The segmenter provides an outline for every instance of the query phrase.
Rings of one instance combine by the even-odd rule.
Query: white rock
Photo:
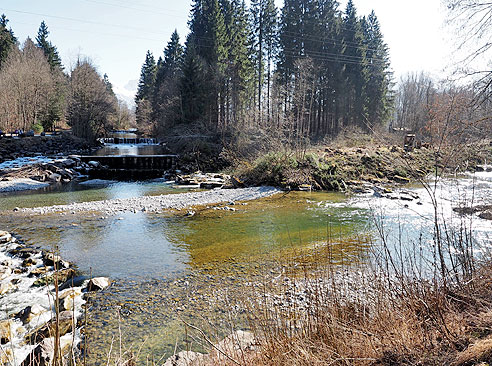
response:
[[[87,290],[90,291],[97,291],[105,289],[105,288],[109,287],[110,283],[110,282],[109,278],[103,277],[98,277],[90,280],[87,286]]]

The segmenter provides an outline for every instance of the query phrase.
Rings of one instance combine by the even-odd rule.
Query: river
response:
[[[168,212],[152,214],[142,212],[128,213],[107,217],[99,213],[54,214],[42,216],[16,215],[14,220],[11,213],[13,208],[37,207],[68,203],[176,193],[187,191],[161,180],[145,182],[96,182],[92,185],[75,183],[32,192],[20,192],[0,195],[0,228],[12,232],[26,242],[49,249],[57,246],[64,259],[74,262],[82,272],[96,276],[106,276],[112,279],[113,285],[93,299],[86,331],[91,364],[104,364],[113,336],[118,338],[121,327],[123,344],[134,349],[141,348],[140,358],[170,356],[176,348],[187,348],[183,319],[207,328],[212,333],[222,334],[229,326],[227,320],[232,314],[230,299],[243,296],[242,285],[274,275],[279,263],[288,261],[320,244],[335,244],[331,261],[341,264],[364,261],[373,246],[380,244],[375,222],[383,223],[388,240],[393,243],[400,241],[426,243],[432,240],[432,216],[434,211],[427,190],[418,186],[406,187],[406,191],[418,198],[407,200],[381,197],[373,192],[349,197],[341,193],[301,192],[282,193],[269,198],[234,205],[235,211],[215,210],[211,207],[201,207],[194,216],[185,216],[186,212]],[[440,181],[435,192],[440,201],[439,212],[456,228],[464,221],[451,208],[464,200],[491,203],[492,173],[478,173]],[[475,236],[480,248],[484,250],[492,244],[492,222],[473,217],[465,219]],[[201,348],[195,343],[192,348]]]

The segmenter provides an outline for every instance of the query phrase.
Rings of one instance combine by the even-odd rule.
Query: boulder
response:
[[[252,350],[256,343],[256,341],[253,333],[245,331],[238,330],[225,338],[216,345],[216,347],[225,353],[231,355],[235,354],[239,351]]]
[[[24,247],[20,246],[16,248],[9,251],[9,254],[24,259],[36,254],[40,251],[35,248],[31,247]]]
[[[110,283],[111,283],[109,279],[110,278],[102,277],[98,277],[90,280],[88,284],[86,289],[90,292],[93,291],[99,291],[109,287]]]
[[[57,173],[53,173],[49,175],[48,179],[52,182],[60,182],[62,178],[63,177],[59,174]]]
[[[82,286],[83,283],[89,279],[89,277],[85,276],[76,276],[69,278],[69,279],[59,286],[59,291],[61,291],[67,289],[71,287],[75,287]]]
[[[401,184],[409,183],[411,179],[397,175],[394,175],[393,178],[394,181],[398,183],[403,183]]]
[[[70,288],[70,289],[63,291],[59,296],[59,309],[65,311],[70,311],[74,310],[74,302],[77,297],[82,295],[82,293],[81,289],[76,289]]]
[[[25,337],[26,342],[33,345],[38,343],[42,341],[55,335],[56,327],[56,318],[53,318],[44,325],[36,329],[30,333]],[[60,337],[68,333],[73,330],[74,320],[75,322],[73,311],[64,311],[59,313],[59,333]]]
[[[43,261],[46,266],[55,266],[55,263],[58,269],[63,268],[69,268],[70,265],[69,262],[63,261],[60,256],[54,254],[50,252],[43,252],[43,256],[42,254]]]
[[[483,219],[488,220],[492,220],[492,210],[488,210],[481,212],[479,215],[480,218]]]
[[[24,259],[24,261],[22,262],[22,266],[26,267],[30,267],[31,266],[36,265],[36,261],[32,258],[31,257]]]
[[[58,279],[58,283],[61,284],[67,281],[71,278],[75,276],[76,272],[72,269],[70,268],[68,269],[63,269],[56,272],[48,276],[45,276],[40,278],[33,283],[34,288],[35,287],[39,287],[47,285],[52,284],[54,283],[55,275],[56,275]]]
[[[38,277],[45,274],[50,271],[50,268],[49,268],[45,266],[43,267],[39,267],[35,268],[30,272],[29,277]]]

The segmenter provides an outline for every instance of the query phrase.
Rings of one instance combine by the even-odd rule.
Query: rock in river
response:
[[[90,280],[87,286],[87,291],[97,291],[102,290],[110,286],[110,281],[108,278],[104,277],[98,277]]]
[[[27,335],[26,336],[26,341],[31,344],[35,344],[40,342],[47,338],[55,335],[56,321],[54,318],[42,326]],[[72,331],[73,329],[74,321],[75,321],[73,312],[69,311],[64,311],[59,314],[58,318],[59,322],[59,331],[60,337]]]

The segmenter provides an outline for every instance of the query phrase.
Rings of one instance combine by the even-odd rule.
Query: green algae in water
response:
[[[172,219],[167,229],[172,233],[168,238],[188,252],[190,259],[189,266],[197,270],[210,263],[232,260],[257,260],[264,256],[275,258],[282,255],[285,249],[301,247],[329,240],[343,240],[354,233],[367,229],[368,217],[365,212],[345,207],[326,207],[325,203],[343,202],[345,196],[340,194],[292,192],[270,198],[249,202],[246,206],[234,204],[235,212],[214,210],[213,208],[201,210],[195,217],[182,219]]]
[[[346,197],[340,194],[292,192],[232,206],[238,211],[232,212],[203,207],[195,208],[197,215],[185,218],[186,211],[159,214],[127,213],[112,217],[103,217],[99,214],[71,214],[29,217],[0,215],[0,225],[21,234],[24,240],[48,248],[56,244],[64,258],[75,262],[82,271],[89,272],[91,268],[94,275],[106,275],[114,279],[114,285],[104,293],[97,294],[90,311],[87,331],[90,349],[89,364],[105,364],[113,336],[117,340],[121,326],[124,345],[136,351],[142,346],[140,361],[144,362],[147,356],[155,355],[155,359],[172,355],[177,341],[179,350],[186,348],[185,332],[183,320],[203,328],[214,340],[229,333],[229,318],[236,315],[243,327],[248,327],[243,314],[231,313],[233,302],[244,298],[243,286],[248,282],[259,281],[285,259],[296,260],[300,257],[318,259],[317,251],[329,242],[336,242],[336,262],[356,261],[367,249],[367,243],[352,239],[355,233],[368,231],[369,216],[366,211],[343,207]],[[203,348],[194,341],[190,346],[196,351]],[[229,204],[216,205],[222,207]]]

